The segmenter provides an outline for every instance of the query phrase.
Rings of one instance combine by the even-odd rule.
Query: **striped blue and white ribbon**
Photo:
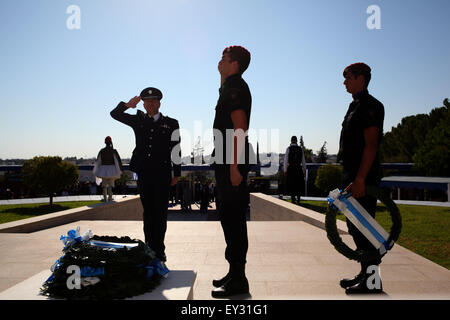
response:
[[[394,243],[392,240],[389,244],[388,241],[389,235],[378,223],[359,203],[356,199],[352,197],[350,193],[343,195],[339,189],[335,189],[329,193],[328,202],[340,210],[372,244],[375,248],[379,250],[380,254],[384,254],[387,250],[391,249]]]
[[[138,243],[120,243],[108,242],[96,240],[90,240],[89,243],[91,245],[99,247],[106,248],[120,249],[126,247],[126,248],[130,248],[137,247],[138,245]]]

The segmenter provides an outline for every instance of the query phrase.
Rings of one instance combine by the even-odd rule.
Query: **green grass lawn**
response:
[[[54,203],[52,207],[48,203],[42,204],[31,204],[9,205],[0,205],[0,223],[4,223],[37,216],[69,209],[100,203],[102,201],[80,201],[78,202],[64,202]]]
[[[446,207],[426,206],[407,205],[397,204],[402,218],[402,230],[397,243],[402,246],[450,270],[450,208]],[[391,217],[383,204],[377,204],[376,220],[388,233],[392,225]],[[328,202],[323,201],[302,201],[301,205],[307,208],[325,214]],[[341,220],[345,221],[345,216],[341,214],[336,217]]]

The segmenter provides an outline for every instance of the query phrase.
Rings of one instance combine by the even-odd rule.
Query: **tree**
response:
[[[380,148],[381,158],[383,162],[414,162],[414,156],[423,145],[428,133],[433,130],[448,113],[450,108],[450,104],[447,98],[443,102],[444,106],[439,108],[435,108],[428,114],[419,114],[412,116],[404,117],[397,126],[392,128],[390,132],[385,133]]]
[[[321,163],[326,163],[328,155],[327,154],[326,144],[327,142],[325,141],[321,148],[318,152],[318,153],[316,157],[316,162]]]
[[[341,179],[342,169],[340,166],[334,165],[329,164],[329,165],[322,166],[318,169],[314,185],[318,188],[326,193],[330,191],[340,187],[341,183]]]
[[[303,138],[303,136],[300,136],[300,139],[299,144],[302,149],[304,149],[305,148]]]
[[[300,146],[302,149],[304,153],[305,158],[305,162],[308,163],[312,163],[313,161],[313,154],[312,149],[307,149],[304,145],[303,137],[301,135],[300,138]]]
[[[30,160],[28,160],[23,164],[21,173],[23,178],[24,184],[35,191],[38,194],[45,195],[50,197],[50,206],[53,206],[53,197],[54,193],[58,192],[64,188],[68,188],[77,182],[79,175],[77,166],[61,159],[61,157],[43,156],[37,156]]]
[[[380,147],[380,151],[384,162],[395,162],[408,163],[413,162],[413,157],[420,145],[424,140],[429,128],[429,117],[425,114],[417,114],[419,115],[404,117],[398,125],[389,132],[384,135],[383,140]]]
[[[425,140],[414,155],[413,159],[415,164],[415,168],[420,172],[428,176],[443,176],[450,177],[450,107],[448,104],[448,99],[446,99],[447,103],[447,114],[441,117],[436,127],[435,127],[427,133]]]

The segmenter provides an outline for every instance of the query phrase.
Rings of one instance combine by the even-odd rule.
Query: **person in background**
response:
[[[206,213],[207,212],[210,198],[209,187],[206,181],[204,183],[201,187],[200,206],[200,210],[202,213]]]
[[[306,166],[304,154],[302,149],[297,143],[297,137],[292,135],[291,140],[291,144],[286,150],[284,161],[284,174],[286,177],[286,186],[287,192],[291,195],[291,199],[293,204],[300,204],[300,200],[301,196],[304,192],[305,179],[304,179],[306,172]]]
[[[343,166],[342,181],[344,192],[352,192],[353,197],[362,205],[371,216],[375,218],[377,198],[365,194],[366,186],[378,186],[381,180],[381,172],[379,156],[379,147],[383,134],[384,108],[382,103],[370,95],[367,88],[371,78],[371,68],[364,63],[354,63],[343,70],[344,82],[347,92],[351,94],[353,98],[342,123],[338,161],[341,161]],[[351,279],[344,279],[340,281],[341,287],[346,289],[346,294],[373,293],[382,293],[381,279],[379,279],[380,287],[369,289],[366,282],[371,275],[367,270],[371,265],[379,268],[382,259],[378,257],[370,261],[362,262],[360,273]],[[366,251],[376,250],[367,238],[347,219],[348,232],[352,235],[357,250]]]
[[[99,151],[94,167],[93,172],[94,175],[102,180],[103,198],[104,202],[113,200],[113,194],[112,189],[114,186],[114,181],[120,178],[123,169],[121,159],[117,150],[113,148],[112,138],[108,135],[105,139],[106,146]]]

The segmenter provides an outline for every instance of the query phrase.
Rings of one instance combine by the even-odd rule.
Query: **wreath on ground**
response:
[[[64,255],[58,259],[51,269],[53,273],[47,281],[41,286],[41,294],[57,299],[96,300],[122,299],[139,295],[151,291],[159,284],[161,279],[169,270],[161,270],[162,266],[160,261],[156,259],[153,251],[142,241],[125,237],[116,237],[91,235],[84,239],[80,236],[78,228],[78,237],[62,236],[60,240],[64,241],[71,237],[63,250]],[[75,288],[69,284],[72,270],[70,266],[76,266],[80,272],[78,286]],[[127,244],[122,247],[118,244]]]
[[[343,241],[338,232],[336,221],[337,208],[329,203],[326,214],[325,225],[328,239],[338,252],[351,260],[355,260],[359,262],[364,262],[383,257],[388,252],[386,251],[380,252],[380,250],[365,251],[355,250],[348,247]],[[402,225],[401,216],[397,206],[380,188],[371,186],[366,186],[366,194],[367,194],[376,198],[385,205],[392,219],[392,225],[387,243],[390,244],[389,250],[391,249],[395,241],[397,241],[400,234]]]

